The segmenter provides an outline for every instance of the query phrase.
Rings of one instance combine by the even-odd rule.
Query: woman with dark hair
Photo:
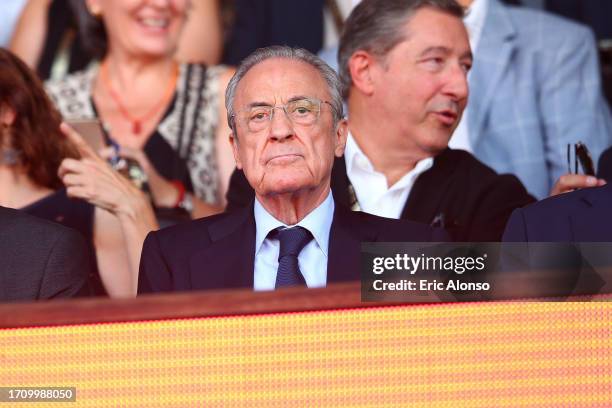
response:
[[[60,80],[47,82],[47,89],[66,120],[99,118],[104,125],[109,144],[119,145],[118,154],[137,162],[145,173],[152,200],[157,208],[174,210],[196,216],[209,215],[221,211],[229,176],[235,167],[228,138],[230,131],[227,125],[223,91],[233,72],[224,67],[195,64],[178,64],[174,58],[178,43],[190,6],[190,0],[175,0],[163,2],[148,0],[81,0],[79,21],[84,44],[102,61],[98,64]]]
[[[63,224],[79,231],[87,241],[96,261],[90,281],[96,294],[107,293],[112,296],[133,296],[136,292],[137,272],[141,247],[147,233],[156,228],[152,211],[144,195],[114,171],[86,145],[79,135],[61,123],[61,116],[54,107],[37,77],[23,62],[6,50],[0,48],[0,205],[16,209]],[[69,198],[76,196],[88,198],[96,207],[83,200]],[[98,184],[95,189],[91,186],[92,174]],[[99,194],[86,196],[82,189]],[[70,188],[63,189],[62,179]]]

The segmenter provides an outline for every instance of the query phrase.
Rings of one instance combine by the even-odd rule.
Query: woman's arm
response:
[[[110,297],[127,297],[134,296],[136,293],[132,266],[130,264],[129,257],[121,227],[121,223],[117,217],[111,213],[99,207],[95,207],[94,214],[94,229],[93,238],[97,261],[98,269],[103,285]]]
[[[188,18],[180,38],[178,50],[176,57],[180,62],[192,62],[196,63],[201,62],[211,66],[220,62],[222,50],[222,32],[221,19],[218,0],[193,0],[191,10],[189,11]]]
[[[60,166],[59,174],[67,188],[68,196],[84,199],[97,207],[94,228],[94,241],[99,260],[100,273],[106,288],[112,296],[135,296],[138,277],[138,272],[143,242],[148,232],[159,228],[152,208],[145,195],[127,179],[114,170],[87,145],[77,132],[62,123],[62,130],[75,145],[83,157],[79,160],[73,159],[65,159]]]
[[[47,20],[50,6],[52,0],[28,0],[21,14],[16,26],[9,45],[9,49],[22,59],[28,66],[34,70],[37,68],[46,39],[47,31]]]
[[[160,175],[142,150],[127,148],[122,148],[117,152],[112,148],[107,148],[101,151],[102,158],[109,158],[117,153],[122,157],[134,160],[139,164],[147,176],[149,186],[154,203],[157,207],[170,208],[174,208],[179,199],[180,192],[176,185],[171,182]],[[198,218],[217,214],[223,210],[222,205],[207,203],[191,193],[193,209],[191,213],[191,218]]]

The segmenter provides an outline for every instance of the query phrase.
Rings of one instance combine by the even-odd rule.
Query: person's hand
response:
[[[550,196],[554,196],[581,188],[594,187],[598,186],[602,186],[606,184],[606,180],[595,178],[597,177],[578,174],[565,174],[560,177],[555,184],[550,192]]]
[[[66,187],[67,196],[83,199],[98,207],[105,209],[118,216],[127,215],[135,218],[142,207],[148,205],[145,195],[127,179],[111,168],[109,164],[94,151],[76,131],[63,122],[60,128],[65,135],[76,148],[81,155],[81,159],[68,158],[63,160],[59,168],[58,173]]]
[[[174,207],[177,202],[180,193],[175,185],[167,180],[156,171],[146,155],[142,150],[124,147],[120,147],[117,152],[112,146],[99,151],[101,158],[108,159],[118,154],[121,158],[131,159],[137,162],[143,170],[147,176],[150,189],[153,200],[156,206],[161,207]]]

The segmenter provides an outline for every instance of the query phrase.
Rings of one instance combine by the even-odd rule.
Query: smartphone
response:
[[[575,153],[578,160],[583,171],[585,175],[595,176],[595,171],[593,161],[589,152],[585,144],[579,142],[575,144]]]
[[[106,147],[106,140],[104,131],[101,122],[97,119],[84,119],[82,120],[69,120],[65,122],[79,133],[88,144],[97,152]]]

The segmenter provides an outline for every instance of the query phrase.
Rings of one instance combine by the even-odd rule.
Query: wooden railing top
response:
[[[290,288],[276,291],[256,292],[250,289],[191,292],[147,295],[129,299],[87,298],[35,302],[31,303],[10,303],[0,304],[0,329],[102,323],[111,323],[209,317],[298,312],[375,307],[396,305],[423,302],[423,297],[404,295],[401,302],[361,302],[361,282],[351,282],[330,285],[321,289]],[[597,295],[564,297],[560,299],[550,298],[523,297],[505,298],[511,301],[549,301],[553,300],[590,301],[612,301],[612,292]]]
[[[380,303],[361,303],[360,282],[331,285],[327,288],[315,289],[291,288],[277,291],[255,292],[249,289],[148,295],[130,299],[89,298],[20,303],[0,304],[0,328],[8,328],[137,321],[220,316],[307,311],[375,306],[380,306]]]

